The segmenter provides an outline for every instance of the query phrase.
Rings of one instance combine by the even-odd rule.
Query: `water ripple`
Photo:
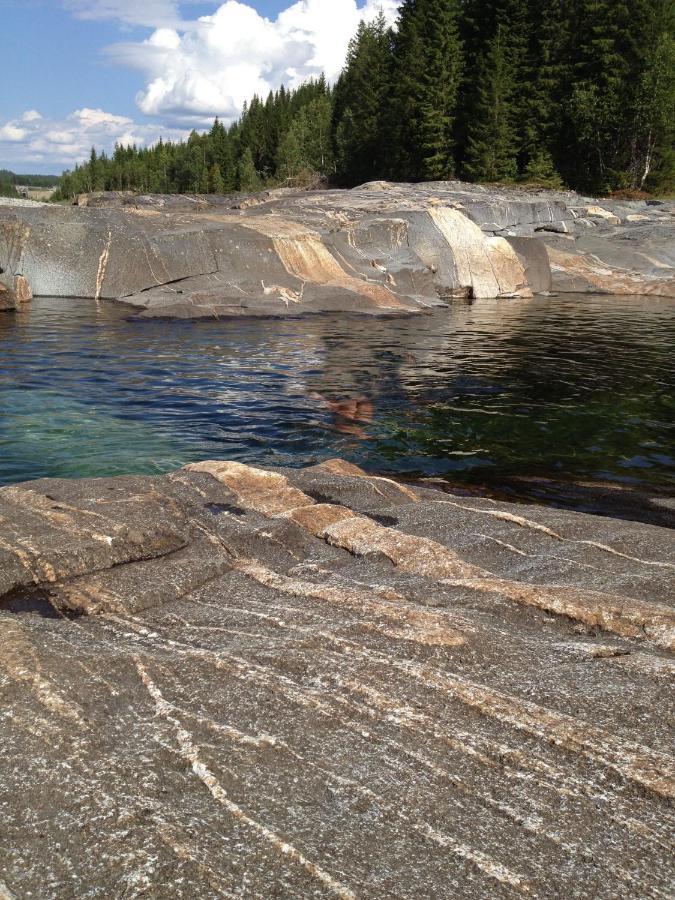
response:
[[[0,484],[45,476],[76,476],[165,471],[191,461],[214,457],[300,467],[338,454],[379,471],[445,476],[466,481],[502,480],[520,476],[668,487],[674,485],[674,413],[675,303],[661,299],[569,296],[529,301],[461,301],[427,318],[378,321],[355,317],[320,316],[299,320],[246,320],[195,323],[129,322],[123,307],[41,298],[19,314],[0,314]]]

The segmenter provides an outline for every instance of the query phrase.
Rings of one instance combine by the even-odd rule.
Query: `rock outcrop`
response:
[[[197,463],[166,477],[33,482],[0,489],[0,823],[0,895],[11,897],[344,897],[665,897],[673,881],[671,812],[675,775],[669,720],[675,632],[673,531],[567,512],[458,497],[377,478],[339,460],[301,471],[268,471],[228,462]]]
[[[36,295],[86,297],[121,300],[136,308],[140,316],[211,317],[245,315],[293,315],[330,310],[397,315],[421,311],[456,297],[527,297],[550,290],[675,296],[674,205],[585,200],[573,194],[483,188],[454,182],[406,185],[377,183],[349,191],[292,192],[287,190],[227,197],[145,197],[112,193],[83,197],[76,207],[0,205],[0,266],[11,276],[24,274]]]

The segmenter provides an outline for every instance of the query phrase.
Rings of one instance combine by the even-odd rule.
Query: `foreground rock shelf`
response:
[[[124,300],[143,317],[209,318],[244,315],[294,315],[331,310],[387,315],[408,314],[445,303],[453,297],[530,297],[535,293],[558,291],[675,296],[675,203],[598,201],[568,193],[489,188],[453,182],[405,185],[376,182],[354,190],[299,192],[280,190],[258,195],[221,197],[141,196],[114,193],[82,197],[78,208],[0,201],[0,277],[11,291],[16,276],[36,295]]]
[[[666,897],[673,882],[669,802],[675,793],[675,769],[671,752],[674,542],[669,529],[560,511],[463,498],[371,477],[345,462],[334,461],[302,471],[265,471],[233,463],[200,463],[163,477],[34,482],[0,489],[0,824],[0,897],[375,897]]]

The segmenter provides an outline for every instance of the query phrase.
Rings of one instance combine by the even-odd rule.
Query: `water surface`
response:
[[[674,420],[675,303],[663,299],[568,296],[524,301],[459,301],[429,317],[382,320],[344,316],[316,316],[298,320],[241,320],[210,322],[129,321],[129,308],[89,301],[39,299],[18,314],[0,314],[0,484],[42,477],[159,473],[205,458],[225,458],[260,464],[302,466],[339,455],[374,471],[438,477],[497,489],[520,481],[524,495],[535,494],[542,479],[558,483],[613,484],[632,489],[664,490],[675,487]]]

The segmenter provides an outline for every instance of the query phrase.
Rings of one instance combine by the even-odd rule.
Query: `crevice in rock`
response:
[[[80,618],[80,614],[60,607],[55,604],[49,592],[43,589],[33,590],[20,589],[11,593],[0,599],[0,611],[22,616],[31,615],[47,619],[72,620]]]
[[[127,293],[121,295],[119,299],[123,301],[125,298],[134,297],[154,291],[188,282],[194,279],[218,274],[219,270],[217,267],[211,270],[200,272],[190,275],[171,280],[161,282]],[[180,291],[175,291],[175,293],[183,293]]]
[[[208,503],[203,506],[210,513],[215,516],[219,516],[223,514],[228,514],[240,517],[246,516],[247,511],[241,507],[228,503],[221,502],[219,503]]]

